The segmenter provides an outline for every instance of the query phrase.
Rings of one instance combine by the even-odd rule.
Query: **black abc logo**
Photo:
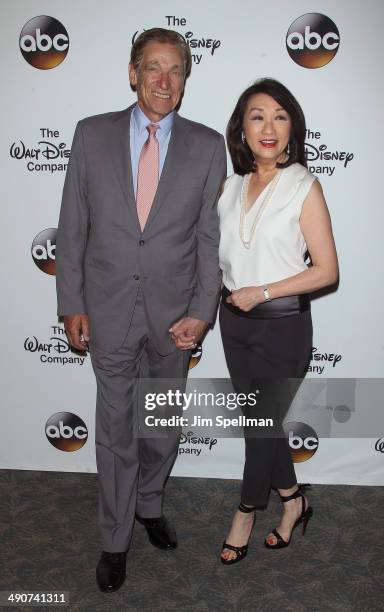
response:
[[[88,437],[88,430],[83,420],[75,414],[68,412],[59,412],[51,416],[46,423],[45,430],[47,438],[52,445],[59,450],[70,452],[76,451],[84,446]]]
[[[55,275],[55,262],[56,240],[57,228],[49,228],[42,231],[34,238],[31,249],[32,258],[39,269],[48,274]]]
[[[203,352],[201,343],[198,343],[196,347],[191,353],[190,359],[189,362],[189,370],[194,368],[199,362],[202,356],[202,352]]]
[[[303,462],[309,460],[316,452],[319,445],[319,439],[314,429],[305,423],[292,421],[294,422],[288,422],[284,424],[284,430],[287,436],[293,461],[297,463]]]
[[[68,53],[69,45],[69,39],[67,31],[61,22],[52,17],[44,15],[40,15],[29,20],[21,30],[19,42],[20,50],[24,58],[29,64],[38,69],[47,70],[55,67],[62,63]]]
[[[292,23],[288,30],[286,38],[286,44],[287,50],[292,60],[301,66],[307,68],[319,68],[324,66],[330,62],[336,54],[340,43],[340,37],[338,29],[333,21],[325,15],[318,13],[308,13],[301,16]]]

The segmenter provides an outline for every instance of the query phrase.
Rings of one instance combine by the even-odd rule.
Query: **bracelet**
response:
[[[267,286],[266,285],[263,289],[263,292],[266,303],[267,302],[271,301],[271,299],[269,291]]]

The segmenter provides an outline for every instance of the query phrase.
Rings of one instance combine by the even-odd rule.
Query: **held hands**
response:
[[[63,317],[64,325],[69,344],[76,349],[83,351],[88,350],[88,344],[90,337],[88,316],[84,314],[78,314],[74,315],[64,315]]]
[[[190,317],[184,317],[172,325],[169,331],[174,342],[177,348],[183,350],[189,350],[195,348],[197,343],[202,337],[208,326],[208,324],[204,321]]]
[[[195,347],[197,342],[200,340],[208,325],[206,322],[190,317],[184,317],[174,324],[169,330],[176,345],[180,350],[189,350]],[[65,315],[63,318],[65,329],[68,339],[70,345],[78,350],[84,351],[88,349],[88,343],[90,338],[89,323],[88,315],[83,314],[77,315]]]
[[[253,308],[259,304],[265,301],[262,287],[244,287],[237,290],[232,290],[231,295],[226,298],[226,302],[231,304],[246,312],[250,311]]]

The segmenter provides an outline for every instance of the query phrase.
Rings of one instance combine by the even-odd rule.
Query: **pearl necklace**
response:
[[[251,243],[257,226],[265,209],[269,203],[272,197],[281,175],[281,171],[279,169],[270,183],[266,194],[261,204],[251,227],[249,239],[245,241],[244,230],[244,226],[246,211],[246,197],[248,192],[248,188],[251,175],[249,174],[244,177],[241,191],[240,200],[241,208],[240,213],[239,234],[241,242],[246,249],[250,249]]]

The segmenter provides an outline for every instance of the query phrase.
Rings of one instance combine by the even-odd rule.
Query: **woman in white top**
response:
[[[235,174],[227,179],[219,203],[220,229],[220,264],[223,275],[223,289],[220,310],[220,324],[227,365],[236,391],[249,393],[258,389],[260,398],[256,406],[243,407],[246,416],[274,417],[275,425],[272,435],[265,430],[260,438],[249,426],[244,429],[246,456],[240,506],[234,516],[229,534],[223,544],[221,558],[223,564],[234,564],[245,557],[256,509],[266,508],[271,487],[278,489],[284,510],[280,524],[266,536],[265,545],[269,548],[281,548],[289,545],[293,529],[300,523],[304,529],[313,512],[297,483],[291,455],[281,424],[308,366],[312,345],[312,322],[307,294],[338,281],[338,265],[330,218],[321,187],[307,169],[304,149],[305,119],[299,104],[286,87],[272,79],[261,79],[245,91],[240,97],[228,125],[227,140]],[[310,257],[310,264],[304,263],[307,251]]]

